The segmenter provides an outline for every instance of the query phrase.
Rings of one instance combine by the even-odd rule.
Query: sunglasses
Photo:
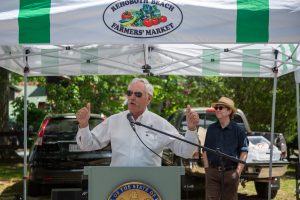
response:
[[[217,110],[221,110],[219,111],[224,110],[222,109],[227,107],[222,106],[215,106],[214,109]]]
[[[136,92],[134,92],[130,90],[127,91],[127,96],[129,96],[129,97],[133,95],[133,93],[136,97],[141,98],[143,95],[143,93],[138,91]]]

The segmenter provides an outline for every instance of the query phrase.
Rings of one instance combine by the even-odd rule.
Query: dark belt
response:
[[[223,168],[224,171],[227,171],[234,170],[238,167],[234,166],[227,166]],[[209,168],[216,169],[219,171],[223,171],[222,170],[222,166],[213,165],[209,165]]]

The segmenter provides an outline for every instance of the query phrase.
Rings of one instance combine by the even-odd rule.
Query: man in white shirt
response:
[[[76,114],[77,119],[79,123],[79,129],[76,138],[78,144],[82,150],[90,151],[104,148],[110,141],[112,150],[112,155],[111,166],[161,166],[161,158],[164,148],[169,148],[177,155],[186,158],[191,158],[193,154],[197,151],[197,147],[187,143],[153,131],[141,126],[135,126],[136,134],[130,124],[127,117],[128,113],[131,113],[133,120],[162,131],[187,140],[194,143],[198,144],[197,130],[197,125],[199,121],[199,117],[197,113],[192,111],[189,105],[187,108],[186,116],[188,124],[188,130],[184,137],[178,133],[175,127],[171,125],[168,121],[147,109],[147,105],[151,102],[153,94],[153,87],[145,78],[134,78],[128,86],[127,96],[128,104],[128,110],[111,116],[106,119],[91,131],[90,130],[88,124],[90,116],[90,104],[88,103],[86,107],[81,108]]]

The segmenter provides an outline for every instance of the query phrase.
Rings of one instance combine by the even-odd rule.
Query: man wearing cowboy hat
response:
[[[230,98],[222,97],[217,102],[212,104],[212,107],[214,107],[216,116],[218,121],[210,125],[207,130],[204,146],[211,149],[216,150],[244,161],[246,161],[248,152],[248,141],[247,136],[238,125],[238,124],[231,120],[233,115],[236,111],[234,103]],[[225,158],[221,160],[219,156],[211,152],[203,150],[203,159],[206,176],[206,200],[219,200],[222,192],[222,200],[237,200],[237,194],[239,179],[244,167],[242,163],[237,163]]]

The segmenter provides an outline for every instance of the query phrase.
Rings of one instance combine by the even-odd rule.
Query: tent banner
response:
[[[125,44],[193,43],[300,43],[300,0],[283,1],[273,0],[258,0],[254,1],[238,0],[227,0],[223,1],[215,0],[196,0],[125,0],[87,0],[83,1],[77,0],[10,0],[1,2],[0,11],[0,37],[2,45],[23,44],[86,44],[95,43]]]

